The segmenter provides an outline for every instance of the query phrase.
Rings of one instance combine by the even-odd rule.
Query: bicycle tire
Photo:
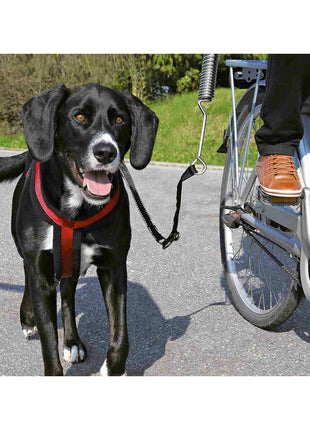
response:
[[[231,183],[231,158],[230,153],[228,149],[222,180],[220,206],[220,239],[222,263],[226,277],[230,300],[238,312],[250,323],[265,330],[272,330],[285,322],[294,312],[303,296],[303,292],[300,283],[293,280],[269,257],[267,253],[259,254],[259,250],[254,251],[256,243],[251,239],[242,226],[233,231],[222,222],[222,214],[228,211],[222,207],[229,204]],[[250,88],[244,95],[237,106],[237,128],[240,133],[238,137],[238,148],[240,155],[243,150],[243,135],[250,114],[254,88]],[[299,263],[281,248],[270,244],[267,239],[263,240],[266,247],[272,248],[273,252],[280,253],[281,257],[295,274],[299,274]],[[253,125],[260,119],[260,110],[264,95],[264,88],[260,87],[258,93],[254,116]],[[265,293],[261,293],[264,297],[264,310],[258,300],[259,290],[269,289],[269,307],[266,310]],[[257,179],[252,186],[247,199],[256,199],[257,185]],[[237,237],[235,231],[239,231],[238,236],[242,235],[240,249],[236,250],[233,237]],[[272,281],[269,285],[264,269],[269,266],[270,275],[272,265]],[[280,292],[278,303],[273,297],[275,288],[278,288],[277,294]],[[276,281],[275,272],[281,280]],[[244,269],[247,258],[248,268]],[[262,275],[257,266],[261,266]],[[245,285],[251,282],[254,286]],[[251,262],[255,259],[256,266]],[[252,145],[256,147],[253,139]],[[258,262],[261,258],[264,262]],[[265,281],[260,278],[266,277]],[[250,253],[254,255],[253,260]],[[273,299],[275,302],[273,307]]]

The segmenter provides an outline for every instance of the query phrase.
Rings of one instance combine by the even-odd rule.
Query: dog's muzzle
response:
[[[117,155],[117,150],[115,146],[110,143],[102,142],[96,144],[93,148],[93,153],[98,162],[103,164],[104,165],[110,164],[116,159]]]
[[[113,187],[112,183],[113,179],[113,174],[109,173],[104,170],[95,170],[85,171],[80,167],[77,164],[74,159],[71,159],[71,170],[76,182],[79,186],[83,195],[87,201],[91,202],[106,203],[110,199],[110,195]]]
[[[80,186],[82,194],[89,203],[99,204],[105,203],[110,199],[110,195],[113,187],[112,183],[114,173],[119,169],[120,157],[118,147],[110,135],[105,133],[99,135],[91,142],[87,156],[84,158],[83,162],[84,168],[72,158],[72,172],[78,185]]]

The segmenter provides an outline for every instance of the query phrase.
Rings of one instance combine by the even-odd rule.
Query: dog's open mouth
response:
[[[83,180],[83,191],[93,198],[100,199],[106,198],[110,195],[112,188],[111,175],[103,171],[90,171],[84,173]]]
[[[83,194],[87,197],[91,199],[101,201],[106,200],[110,195],[112,190],[113,184],[112,186],[113,175],[102,170],[84,172],[81,168],[78,167],[75,161],[73,161],[73,173],[77,183],[80,187]]]

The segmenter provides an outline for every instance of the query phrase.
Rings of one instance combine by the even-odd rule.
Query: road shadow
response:
[[[126,372],[128,376],[143,376],[145,371],[165,355],[166,346],[169,341],[175,341],[184,335],[190,324],[192,316],[212,306],[221,306],[227,304],[223,302],[210,303],[189,314],[166,319],[150,294],[144,286],[138,283],[128,282],[127,316],[130,348],[126,366]],[[76,294],[76,314],[78,318],[78,329],[81,339],[87,348],[88,358],[83,364],[69,366],[65,375],[72,376],[94,375],[98,373],[103,362],[106,358],[109,336],[109,326],[104,303],[97,277],[80,279],[79,287]],[[59,319],[59,326],[63,323]]]
[[[167,342],[181,338],[186,332],[190,324],[192,316],[212,306],[218,306],[231,305],[231,297],[224,274],[221,278],[221,286],[227,298],[222,302],[208,304],[188,315],[176,316],[170,319],[164,317],[159,307],[145,287],[138,283],[128,282],[128,303],[127,307],[130,350],[127,362],[127,375],[132,376],[143,376],[146,370],[152,366],[165,355]],[[65,374],[69,376],[82,376],[97,374],[106,356],[109,337],[109,326],[104,303],[97,277],[80,278],[76,296],[76,312],[79,334],[88,351],[88,357],[85,362],[70,366],[63,361]],[[294,331],[297,336],[304,341],[310,343],[310,305],[304,298],[293,315],[285,323],[272,331],[280,333]],[[23,293],[24,289],[23,285],[0,283],[0,290],[7,292]],[[59,334],[60,355],[62,356],[62,345],[63,333],[60,329]],[[59,329],[63,328],[60,310],[58,316],[58,325]],[[38,334],[30,340],[39,340]]]
[[[310,304],[304,297],[299,304],[293,315],[284,323],[273,331],[278,332],[288,332],[293,330],[299,338],[300,337],[303,341],[310,343]]]
[[[154,300],[144,286],[138,283],[128,282],[128,289],[127,316],[130,347],[126,370],[128,376],[144,375],[145,371],[157,361],[164,356],[167,342],[176,340],[184,335],[190,323],[191,315],[179,316],[169,319],[165,318]],[[78,329],[81,339],[87,348],[88,358],[84,363],[70,366],[65,372],[68,376],[97,374],[103,362],[106,358],[109,336],[109,326],[104,303],[97,278],[91,277],[80,280],[76,295],[76,313],[78,320]],[[61,319],[59,314],[59,326],[62,326]]]
[[[176,316],[170,319],[164,317],[159,307],[145,287],[138,283],[128,282],[128,291],[127,313],[130,349],[126,368],[127,376],[143,376],[145,371],[165,355],[166,346],[169,341],[175,341],[184,335],[190,324],[192,316],[210,307],[225,305],[225,302],[210,303],[188,315]],[[109,326],[105,306],[97,277],[80,278],[76,294],[76,313],[79,335],[87,350],[88,356],[86,362],[70,365],[63,361],[64,373],[69,376],[86,376],[98,374],[101,366],[106,357],[109,338]],[[58,327],[60,356],[62,357],[63,327],[59,304],[60,298],[58,293]],[[25,286],[0,283],[0,290],[20,293],[21,299]],[[38,333],[30,340],[39,340]]]
[[[278,333],[276,332],[282,333],[287,332],[294,331],[296,335],[306,342],[310,343],[310,303],[303,297],[293,315],[285,322],[280,326],[271,330],[273,332]],[[229,291],[225,275],[222,273],[221,282],[221,288],[225,291],[225,295],[227,303],[232,305],[232,299],[230,291]]]

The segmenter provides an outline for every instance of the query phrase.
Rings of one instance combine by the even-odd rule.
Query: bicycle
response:
[[[310,142],[310,115],[303,114],[304,135],[294,159],[303,190],[300,198],[285,204],[278,203],[277,199],[265,195],[258,185],[255,167],[258,155],[254,138],[254,134],[261,124],[260,112],[265,90],[264,74],[267,67],[267,61],[249,60],[227,60],[226,64],[229,68],[232,99],[232,111],[222,144],[218,151],[227,153],[222,180],[220,204],[220,239],[222,263],[227,282],[231,302],[240,314],[253,325],[269,330],[283,324],[294,312],[303,296],[310,300],[309,260],[310,256]],[[250,85],[236,106],[235,100],[235,82],[239,78]]]

